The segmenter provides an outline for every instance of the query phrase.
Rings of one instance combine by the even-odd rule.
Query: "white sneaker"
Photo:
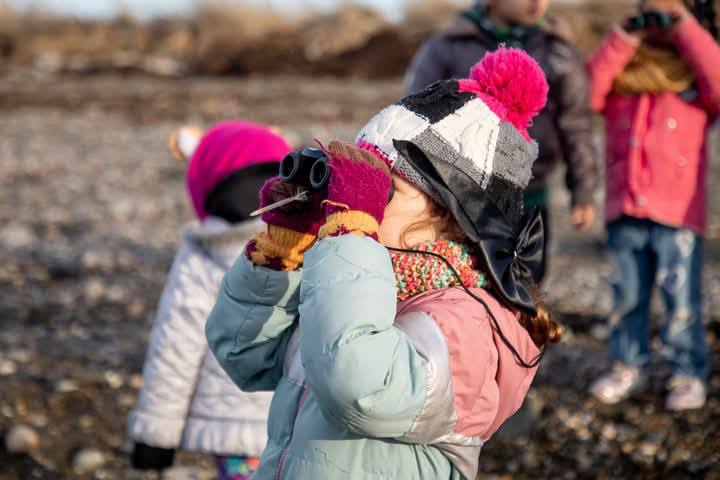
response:
[[[681,411],[697,409],[701,408],[705,405],[707,393],[705,384],[702,380],[696,377],[678,375],[671,378],[668,384],[669,392],[666,401],[666,409],[673,411]]]
[[[590,391],[595,398],[601,402],[607,404],[616,404],[628,398],[635,393],[644,389],[646,385],[646,379],[637,368],[618,363],[613,366],[612,371],[596,380],[590,387]]]

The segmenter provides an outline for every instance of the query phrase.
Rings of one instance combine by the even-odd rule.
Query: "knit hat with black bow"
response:
[[[532,293],[532,275],[542,261],[543,227],[538,212],[525,213],[522,208],[524,192],[531,178],[532,167],[539,150],[527,131],[530,122],[547,103],[548,83],[539,65],[522,50],[502,48],[486,56],[472,68],[468,79],[441,81],[382,110],[362,129],[356,141],[357,145],[376,154],[390,165],[394,173],[401,175],[450,211],[470,241],[477,246],[486,264],[491,281],[509,306],[532,313],[536,311]]]

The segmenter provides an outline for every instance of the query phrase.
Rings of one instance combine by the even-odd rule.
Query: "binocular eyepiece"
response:
[[[668,30],[674,25],[677,19],[670,15],[664,12],[652,10],[648,10],[628,19],[624,27],[629,32],[634,32],[649,29]]]
[[[331,174],[329,164],[329,160],[323,150],[307,147],[299,151],[290,153],[284,158],[280,164],[280,171],[279,176],[282,181],[311,190],[321,191],[327,189]],[[391,183],[389,192],[388,203],[393,199],[395,192],[395,188],[393,183]]]
[[[330,170],[327,157],[321,149],[305,148],[300,151],[290,153],[284,158],[280,164],[280,178],[285,182],[293,184],[314,190],[321,190],[326,189],[330,178]]]

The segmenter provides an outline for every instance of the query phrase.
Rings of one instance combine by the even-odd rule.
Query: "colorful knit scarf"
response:
[[[642,45],[638,49],[634,57],[615,81],[613,87],[614,92],[623,95],[658,94],[666,92],[680,93],[691,88],[695,80],[695,76],[691,68],[682,58],[674,48],[661,48]]]
[[[395,274],[397,285],[397,299],[402,301],[414,296],[428,291],[453,287],[459,284],[447,264],[437,257],[427,255],[395,252],[391,251],[390,254]],[[478,262],[477,257],[473,255],[470,248],[466,245],[450,241],[435,241],[413,248],[413,250],[438,254],[446,258],[459,274],[465,286],[469,288],[482,288],[488,284],[485,275],[478,270]]]

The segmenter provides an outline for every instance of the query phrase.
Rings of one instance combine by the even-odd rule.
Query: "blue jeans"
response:
[[[610,321],[612,329],[610,347],[612,359],[642,369],[650,363],[649,333],[651,296],[654,284],[659,287],[666,307],[667,316],[660,330],[666,359],[671,363],[673,374],[696,376],[705,379],[709,373],[709,364],[702,313],[703,238],[690,230],[669,227],[651,221],[625,217],[608,225],[608,250],[617,267],[613,281],[614,307]]]

